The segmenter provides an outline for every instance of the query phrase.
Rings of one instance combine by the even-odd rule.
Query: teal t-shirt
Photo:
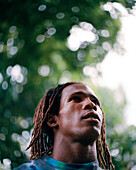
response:
[[[29,161],[29,162],[22,165],[17,168],[14,169],[17,170],[102,170],[98,165],[98,161],[91,162],[89,163],[80,164],[66,163],[59,161],[56,160],[52,158],[46,154],[44,154],[44,156],[40,158]]]

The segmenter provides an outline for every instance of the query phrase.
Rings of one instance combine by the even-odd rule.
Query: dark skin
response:
[[[63,89],[60,104],[60,108],[58,116],[56,114],[55,116],[50,114],[48,118],[48,125],[53,128],[54,134],[54,145],[53,152],[51,156],[53,158],[60,161],[70,163],[86,163],[91,162],[97,160],[96,141],[98,138],[101,132],[102,118],[103,118],[101,109],[100,108],[100,101],[89,87],[84,85],[85,84],[73,84]]]

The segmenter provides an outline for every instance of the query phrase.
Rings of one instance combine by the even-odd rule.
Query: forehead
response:
[[[64,100],[64,98],[69,96],[74,93],[78,92],[82,92],[88,95],[92,95],[96,96],[93,91],[92,89],[85,85],[81,83],[77,84],[73,84],[68,86],[63,89],[62,93],[62,97],[60,98],[63,98]]]

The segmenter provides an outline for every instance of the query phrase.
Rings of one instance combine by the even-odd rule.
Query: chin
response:
[[[101,133],[101,130],[99,128],[95,127],[92,128],[88,131],[87,132],[86,136],[87,136],[89,140],[94,141],[96,141],[99,137]]]
[[[100,130],[99,130],[96,128],[91,129],[93,128],[89,129],[85,129],[87,130],[81,133],[76,136],[76,140],[84,144],[85,145],[89,145],[91,143],[95,143],[93,142],[97,141],[98,137],[99,139],[100,134]]]

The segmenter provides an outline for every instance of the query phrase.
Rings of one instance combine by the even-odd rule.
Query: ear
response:
[[[48,117],[47,122],[48,126],[52,127],[53,128],[58,126],[57,116],[56,115],[48,114]]]

